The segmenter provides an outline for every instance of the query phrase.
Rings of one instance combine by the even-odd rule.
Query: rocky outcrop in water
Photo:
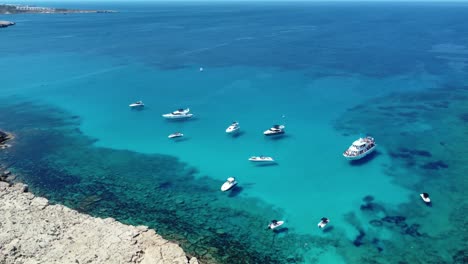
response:
[[[196,258],[189,259],[178,245],[168,241],[157,235],[155,231],[143,226],[136,227],[122,224],[111,218],[103,219],[91,217],[61,205],[50,205],[47,199],[39,197],[27,192],[23,184],[12,184],[0,181],[0,263],[4,264],[17,263],[142,263],[199,264]]]

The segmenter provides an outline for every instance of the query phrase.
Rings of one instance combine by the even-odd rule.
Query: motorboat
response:
[[[275,162],[275,161],[272,157],[260,156],[253,156],[248,159],[248,160],[254,162]]]
[[[420,195],[422,199],[426,204],[430,204],[431,202],[431,200],[428,193],[421,193]]]
[[[204,69],[205,68],[201,67],[199,69],[200,72],[204,71]]]
[[[142,101],[138,101],[129,105],[130,108],[139,108],[144,107],[144,103]]]
[[[318,227],[322,229],[327,225],[330,221],[328,218],[324,217],[320,219],[322,220],[318,223]]]
[[[229,177],[225,183],[221,186],[221,191],[227,191],[234,187],[234,186],[238,184],[237,183],[234,177]]]
[[[286,127],[283,125],[273,125],[271,128],[265,131],[264,130],[264,135],[269,136],[281,135],[285,133],[284,128]]]
[[[362,158],[368,155],[373,152],[376,148],[376,146],[374,138],[367,136],[369,137],[360,138],[353,142],[352,144],[343,154],[344,157],[349,160],[357,160]]]
[[[170,113],[161,115],[165,118],[170,119],[185,119],[190,118],[194,115],[188,112],[190,112],[190,109],[188,108],[184,109],[179,109]]]
[[[238,122],[234,122],[226,129],[226,133],[231,134],[238,132],[240,128],[240,126]]]
[[[274,229],[284,224],[284,221],[282,221],[272,220],[270,224],[268,225],[268,229]]]
[[[173,138],[177,138],[185,136],[183,135],[185,134],[178,132],[176,132],[171,134],[167,137],[171,139]]]

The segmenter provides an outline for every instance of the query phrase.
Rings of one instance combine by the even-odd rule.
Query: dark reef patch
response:
[[[445,169],[449,167],[446,163],[440,160],[433,162],[428,162],[422,165],[421,166],[422,169],[429,170],[438,170],[442,168]]]
[[[463,122],[467,122],[468,124],[468,113],[463,113],[459,115],[459,119],[463,121]]]

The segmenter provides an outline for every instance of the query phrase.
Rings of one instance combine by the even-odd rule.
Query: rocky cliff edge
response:
[[[61,205],[49,205],[48,200],[26,192],[27,188],[22,184],[11,185],[5,182],[0,182],[0,263],[4,264],[61,263],[59,264],[102,263],[184,264],[199,264],[196,258],[189,259],[178,245],[168,241],[157,235],[155,231],[144,226],[131,226],[120,223],[111,218],[104,219],[92,217],[78,212]]]

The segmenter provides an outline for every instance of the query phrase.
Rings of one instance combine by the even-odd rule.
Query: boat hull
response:
[[[237,185],[237,182],[229,183],[230,182],[225,182],[221,187],[221,191],[225,192],[226,191],[227,191],[231,189],[236,185]]]
[[[376,147],[376,145],[367,151],[361,154],[354,156],[350,156],[343,154],[344,157],[348,160],[358,160],[363,158],[375,151]]]
[[[264,135],[267,136],[275,136],[284,135],[285,132],[283,131],[284,132],[280,132],[272,133],[264,132]]]
[[[284,223],[284,221],[279,221],[278,220],[277,225],[273,225],[271,222],[271,225],[270,223],[268,227],[271,229],[274,229],[279,227],[283,225]]]
[[[262,163],[275,162],[275,160],[273,159],[255,159],[249,158],[249,161],[254,162]]]
[[[161,116],[167,119],[188,119],[192,117],[193,116],[192,114],[180,115],[165,114]]]
[[[240,128],[240,127],[233,129],[229,129],[231,128],[226,129],[226,133],[229,134],[233,134],[238,132]]]

